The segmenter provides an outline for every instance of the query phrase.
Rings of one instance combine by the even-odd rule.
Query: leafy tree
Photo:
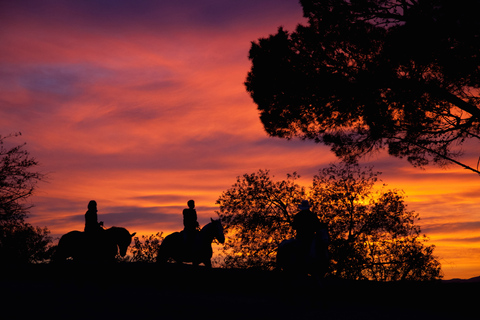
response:
[[[134,242],[130,249],[132,256],[130,259],[131,262],[145,262],[152,263],[156,261],[156,256],[162,241],[163,241],[163,232],[157,232],[159,233],[149,235],[149,236],[142,235],[142,240],[138,237],[134,237],[133,242]]]
[[[38,165],[37,161],[29,155],[29,152],[23,149],[25,144],[18,145],[11,147],[6,147],[5,139],[19,136],[20,134],[14,135],[0,136],[0,263],[29,263],[42,261],[50,257],[52,250],[51,243],[52,241],[47,228],[43,228],[35,227],[25,222],[28,212],[31,207],[27,202],[28,198],[33,194],[37,182],[41,180],[44,176],[40,173],[32,170]]]
[[[30,224],[23,221],[19,221],[15,223],[1,223],[0,234],[0,262],[4,264],[14,264],[36,263],[45,261],[51,258],[54,248],[52,245],[52,239],[49,235],[50,231],[46,228],[35,227]]]
[[[393,156],[405,158],[415,166],[424,166],[431,163],[445,165],[452,162],[477,173],[480,171],[457,160],[461,153],[458,147],[468,140],[477,142],[480,137],[480,66],[480,21],[477,16],[480,0],[456,2],[445,0],[301,0],[305,17],[309,20],[307,26],[299,25],[292,34],[280,28],[277,33],[252,44],[249,56],[252,66],[245,84],[260,112],[261,121],[269,135],[287,138],[300,137],[329,145],[334,153],[343,160],[354,161],[365,154],[385,149]]]
[[[378,173],[373,172],[372,168],[364,169],[352,164],[343,164],[338,166],[333,165],[320,171],[314,178],[311,195],[320,219],[329,222],[331,242],[330,249],[331,253],[332,273],[343,278],[356,279],[371,279],[384,281],[397,280],[432,280],[441,277],[441,266],[433,255],[434,245],[429,246],[423,245],[427,240],[426,236],[422,236],[420,227],[415,224],[419,219],[418,214],[408,210],[402,191],[387,189],[385,185],[380,188],[375,189],[375,185],[378,180]]]
[[[372,279],[384,281],[399,280],[427,280],[441,278],[440,264],[433,255],[434,246],[426,246],[427,237],[420,235],[420,227],[414,224],[418,219],[418,215],[412,211],[408,211],[402,191],[388,190],[384,187],[375,189],[378,173],[374,173],[371,168],[363,170],[354,164],[332,165],[322,170],[315,176],[309,193],[295,182],[299,175],[289,175],[287,181],[273,181],[267,170],[237,178],[237,182],[219,197],[217,204],[221,205],[219,214],[229,234],[224,250],[226,267],[258,267],[271,270],[274,266],[277,245],[284,239],[292,238],[294,234],[290,226],[294,215],[298,212],[297,205],[307,197],[314,204],[313,211],[317,213],[319,220],[328,223],[331,242],[329,249],[331,256],[331,267],[330,274],[349,279]]]
[[[294,181],[300,177],[296,174],[288,175],[287,180],[275,182],[270,175],[268,170],[260,170],[256,173],[246,174],[237,178],[236,183],[221,195],[216,202],[220,207],[219,214],[227,234],[223,250],[225,257],[224,263],[226,267],[271,269],[275,266],[276,250],[279,243],[286,238],[293,236],[290,224],[296,211],[296,203],[305,196],[305,189]]]

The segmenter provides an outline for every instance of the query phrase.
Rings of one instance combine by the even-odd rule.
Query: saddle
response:
[[[189,244],[195,243],[196,238],[198,234],[198,231],[196,230],[191,231],[193,230],[185,231],[187,230],[183,230],[179,232],[182,236],[184,244],[188,245]]]
[[[180,233],[182,237],[183,241],[183,246],[187,255],[190,256],[194,254],[196,247],[195,248],[198,231],[199,230],[188,230],[188,231],[184,229]]]
[[[98,229],[87,231],[84,232],[84,235],[86,243],[91,246],[94,245],[98,246],[105,238],[105,229],[104,229],[100,227]]]

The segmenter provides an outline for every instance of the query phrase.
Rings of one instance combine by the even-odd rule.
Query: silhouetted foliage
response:
[[[296,136],[329,145],[336,155],[346,161],[354,161],[365,154],[386,148],[390,155],[406,159],[415,166],[424,166],[432,162],[443,165],[453,162],[475,172],[480,171],[456,160],[461,153],[458,147],[468,139],[478,140],[480,136],[480,66],[480,21],[477,16],[480,0],[456,2],[446,0],[434,1],[318,0],[302,0],[304,15],[309,20],[306,26],[300,25],[291,34],[280,27],[277,33],[252,44],[249,56],[252,66],[245,84],[260,112],[260,118],[268,134],[289,139]]]
[[[225,267],[258,267],[266,269],[273,269],[277,246],[283,240],[295,236],[290,225],[299,203],[307,197],[313,205],[312,211],[316,213],[320,221],[328,223],[331,241],[329,247],[331,262],[329,274],[348,279],[371,279],[383,281],[400,280],[428,280],[441,278],[440,264],[433,255],[434,246],[426,246],[427,237],[420,235],[420,227],[414,223],[418,220],[418,214],[407,210],[403,193],[398,190],[390,190],[383,187],[375,189],[378,173],[374,173],[371,168],[361,169],[358,165],[341,163],[341,165],[333,165],[320,171],[314,178],[312,186],[307,194],[303,187],[294,182],[298,175],[290,175],[286,181],[273,181],[268,172],[261,170],[257,173],[237,178],[237,182],[220,196],[216,203],[220,205],[219,215],[229,233],[228,242],[224,249]]]
[[[141,237],[141,241],[139,237],[133,237],[133,244],[130,249],[132,255],[129,260],[132,262],[145,262],[154,263],[156,260],[156,256],[160,246],[164,238],[163,236],[163,232],[157,232],[156,234],[152,234],[148,236],[142,235]]]
[[[50,236],[47,228],[34,227],[24,221],[31,206],[26,200],[33,194],[37,182],[43,178],[42,174],[32,170],[38,163],[35,159],[30,156],[28,151],[23,149],[25,144],[18,145],[11,147],[6,147],[5,139],[19,136],[20,134],[0,136],[0,263],[26,263],[43,261],[49,258],[52,251],[51,244],[52,240]]]
[[[379,173],[372,172],[372,168],[362,169],[357,165],[342,164],[331,166],[322,170],[314,178],[310,196],[314,202],[314,211],[318,213],[319,219],[329,222],[329,229],[331,241],[330,249],[332,274],[349,279],[369,279],[385,281],[396,280],[433,280],[441,277],[441,268],[440,264],[433,255],[434,245],[428,246],[423,244],[428,240],[426,236],[422,236],[420,227],[415,224],[419,219],[418,214],[413,211],[408,211],[405,202],[403,191],[393,189],[386,189],[385,185],[375,189]]]
[[[227,233],[226,241],[223,251],[225,255],[225,266],[230,267],[237,267],[242,268],[253,267],[265,269],[271,269],[275,266],[276,250],[279,243],[286,238],[293,236],[290,225],[297,210],[296,206],[305,194],[304,188],[298,185],[295,181],[299,176],[295,173],[288,176],[287,180],[274,182],[268,171],[261,170],[256,173],[243,175],[237,178],[237,182],[220,196],[216,202],[220,207],[219,215]]]
[[[0,259],[1,263],[8,264],[14,263],[18,264],[43,262],[51,258],[54,248],[52,245],[52,239],[49,235],[50,231],[46,228],[35,227],[23,221],[15,223],[9,223],[1,224],[0,233]]]

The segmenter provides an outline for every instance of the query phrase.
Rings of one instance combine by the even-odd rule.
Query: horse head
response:
[[[123,228],[116,228],[116,240],[118,247],[120,255],[123,257],[126,255],[127,251],[132,239],[136,234],[136,232],[130,234],[127,229]],[[112,229],[116,227],[112,227],[111,229]]]
[[[211,218],[211,223],[213,227],[213,232],[214,238],[216,238],[222,245],[225,241],[225,239],[224,230],[220,219],[216,220],[215,220]]]

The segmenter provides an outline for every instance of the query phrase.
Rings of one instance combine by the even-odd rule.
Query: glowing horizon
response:
[[[123,226],[139,235],[180,230],[182,226],[181,212],[189,199],[195,199],[200,225],[215,216],[216,199],[235,182],[237,176],[267,168],[278,179],[285,179],[287,173],[297,172],[301,175],[300,184],[308,186],[319,169],[337,160],[328,148],[308,141],[288,140],[267,137],[258,116],[258,112],[243,84],[250,67],[248,52],[251,42],[276,32],[279,25],[290,31],[304,21],[301,6],[295,1],[262,0],[232,1],[177,1],[173,3],[137,2],[116,2],[115,6],[94,1],[66,2],[25,0],[0,4],[3,28],[1,32],[0,63],[0,115],[1,135],[22,131],[22,136],[10,140],[11,144],[27,142],[26,148],[40,163],[39,170],[48,175],[47,181],[39,183],[28,222],[49,229],[55,237],[74,229],[83,230],[86,207],[89,200],[97,199],[100,219],[108,226]],[[446,279],[480,276],[480,184],[476,175],[454,166],[444,169],[432,166],[423,170],[413,167],[404,160],[393,158],[382,153],[360,162],[384,173],[379,177],[391,188],[404,189],[409,209],[421,214],[420,226],[436,247],[434,254],[439,256]],[[474,164],[478,158],[473,145],[461,160]]]

